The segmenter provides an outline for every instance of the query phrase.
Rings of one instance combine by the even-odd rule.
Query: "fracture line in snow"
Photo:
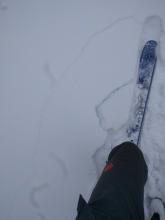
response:
[[[40,207],[40,206],[37,200],[36,195],[40,193],[45,189],[49,187],[49,184],[48,183],[44,183],[38,186],[33,187],[31,191],[29,197],[30,195],[30,202],[34,208],[39,209]]]
[[[49,80],[51,84],[49,94],[48,92],[48,96],[47,94],[43,103],[42,108],[40,111],[39,125],[38,136],[39,138],[41,134],[41,130],[43,126],[43,121],[44,121],[43,119],[46,112],[47,106],[48,108],[48,103],[49,103],[53,94],[53,92],[56,87],[57,79],[53,73],[51,72],[50,67],[48,63],[46,63],[43,68],[45,75]]]
[[[107,31],[111,29],[118,24],[126,20],[130,20],[131,19],[135,21],[135,19],[133,15],[129,15],[131,16],[122,17],[118,18],[111,23],[96,31],[88,37],[87,41],[84,44],[81,48],[80,51],[70,64],[62,71],[60,75],[62,75],[58,78],[63,78],[66,73],[67,72],[71,69],[82,56],[87,48],[92,42],[95,38]]]
[[[42,212],[38,211],[40,208],[39,202],[38,202],[36,197],[38,193],[39,194],[40,193],[45,189],[49,187],[49,184],[48,183],[44,183],[40,185],[39,186],[33,187],[29,195],[30,199],[29,197],[31,205],[36,209],[34,210],[38,210],[37,211],[35,214],[42,220],[45,220],[46,218],[46,217]]]
[[[38,154],[39,150],[41,134],[41,132],[43,128],[44,123],[46,120],[46,112],[50,102],[54,93],[54,89],[56,88],[56,78],[52,72],[51,71],[48,63],[46,63],[43,68],[45,74],[48,78],[49,79],[51,84],[49,89],[48,94],[46,94],[42,105],[39,113],[38,128],[34,149],[33,158],[32,157],[32,162],[34,166],[33,172],[35,176],[36,175],[37,175],[35,166],[36,158]]]
[[[102,125],[102,121],[104,121],[104,117],[102,112],[101,109],[102,105],[106,103],[106,102],[110,100],[113,95],[120,90],[125,87],[132,83],[134,80],[133,78],[131,79],[127,82],[123,83],[123,84],[116,88],[103,98],[103,99],[95,108],[96,115],[99,121],[99,124],[101,128],[105,131],[106,131],[108,130],[103,127],[102,127],[101,123]]]
[[[135,19],[131,14],[130,16],[122,17],[118,18],[111,23],[105,26],[99,30],[95,31],[94,33],[89,36],[87,40],[81,48],[79,53],[75,58],[64,70],[60,75],[62,75],[58,78],[62,78],[66,73],[81,57],[84,53],[87,48],[97,36],[102,34],[108,30],[112,28],[118,24],[126,20]],[[53,96],[53,91],[51,91],[51,92],[48,96],[48,97],[45,101],[43,105],[43,107],[40,113],[41,116],[40,117],[39,129],[38,136],[40,136],[40,131],[42,127],[43,123],[43,118],[45,114],[47,106],[48,103],[51,98],[52,94]],[[44,69],[45,74],[50,80],[53,87],[54,89],[58,80],[50,70],[49,63],[45,64]]]
[[[107,156],[111,150],[110,147],[112,143],[111,136],[113,132],[113,129],[111,128],[104,128],[103,123],[105,120],[102,110],[102,107],[105,103],[110,101],[113,96],[114,95],[125,87],[131,84],[134,80],[135,79],[130,79],[130,80],[124,83],[110,92],[105,96],[95,108],[96,115],[99,121],[99,125],[106,133],[107,134],[103,144],[97,148],[92,157],[94,164],[96,168],[96,173],[97,177],[99,177],[104,166],[106,162]],[[121,128],[123,127],[122,125]]]
[[[81,48],[79,53],[75,58],[64,70],[59,78],[62,78],[66,73],[81,57],[84,53],[87,48],[92,42],[96,37],[102,34],[108,30],[112,28],[118,24],[126,20],[133,19],[135,18],[131,15],[130,16],[122,17],[119,18],[115,20],[111,23],[105,26],[99,30],[95,31],[94,33],[89,36],[87,40]],[[37,138],[38,142],[37,145],[39,145],[39,141],[41,134],[41,130],[43,126],[45,114],[46,114],[46,111],[48,104],[50,101],[54,93],[54,89],[56,89],[57,82],[58,80],[50,70],[49,64],[47,62],[44,67],[44,72],[45,74],[49,79],[51,83],[51,88],[50,92],[47,97],[46,97],[41,110],[40,113],[40,117],[38,127],[38,133]],[[35,163],[35,159],[38,152],[38,146],[35,147],[34,157],[34,161]]]
[[[45,116],[48,104],[49,103],[51,99],[53,94],[53,90],[55,87],[56,79],[54,75],[50,70],[50,68],[48,64],[46,63],[43,69],[45,73],[45,74],[49,79],[51,83],[50,89],[48,94],[46,94],[41,109],[39,113],[38,129],[35,142],[34,150],[32,158],[32,163],[33,167],[32,175],[29,179],[29,176],[19,187],[14,194],[13,199],[14,202],[18,197],[18,195],[20,195],[22,191],[19,189],[21,188],[29,186],[34,179],[37,178],[36,163],[35,165],[37,154],[38,156],[40,141],[41,133],[42,127],[43,129],[43,124],[45,120]],[[39,208],[39,204],[37,202],[35,198],[35,194],[38,193],[39,189],[42,188],[42,189],[48,187],[48,183],[43,183],[41,186],[37,187],[32,187],[29,193],[30,203],[31,201],[32,206],[36,208],[36,209]],[[46,219],[42,213],[37,213],[37,214],[40,218],[45,220]],[[10,210],[13,210],[15,205],[15,204],[13,201],[10,206]],[[12,211],[8,213],[8,218],[9,220],[12,219]]]
[[[64,161],[57,155],[53,152],[50,152],[49,157],[50,155],[50,159],[51,158],[58,164],[61,169],[62,173],[64,177],[67,177],[69,173],[66,165]]]
[[[50,67],[48,63],[47,62],[44,66],[44,70],[45,74],[49,80],[50,82],[52,87],[55,87],[57,80],[54,74],[51,72]]]
[[[56,89],[57,82],[58,80],[50,70],[49,64],[47,63],[46,63],[43,69],[45,74],[48,78],[50,80],[51,86],[49,93],[45,99],[40,112],[38,128],[38,132],[36,140],[37,141],[34,154],[33,157],[34,167],[35,165],[36,157],[38,154],[38,149],[40,141],[41,133],[42,127],[43,129],[43,124],[45,120],[45,116],[48,104],[50,101],[54,93],[54,89]],[[118,18],[110,24],[104,27],[90,35],[85,43],[81,48],[79,53],[75,58],[64,70],[61,74],[59,78],[60,79],[66,74],[68,70],[70,70],[73,65],[81,58],[87,48],[92,42],[96,37],[100,35],[114,27],[116,25],[126,20],[133,19],[133,16],[128,16],[126,17]],[[44,184],[40,186],[32,188],[30,194],[30,199],[32,206],[38,209],[40,208],[38,203],[36,199],[36,194],[37,194],[46,187],[48,183]],[[68,171],[66,166],[63,160],[57,156],[57,155],[53,154],[51,156],[59,165],[62,171],[63,175],[68,175]],[[45,216],[41,213],[36,213],[40,218],[45,220]],[[121,88],[116,89],[116,91],[130,83],[130,82],[125,85],[125,84],[119,87]],[[37,176],[37,173],[33,173],[36,174]],[[34,169],[35,171],[35,166]]]

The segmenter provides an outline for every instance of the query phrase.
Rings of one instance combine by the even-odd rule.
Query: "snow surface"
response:
[[[165,156],[165,149],[164,145],[165,141],[164,132],[164,123],[165,117],[164,110],[164,96],[161,90],[164,88],[165,76],[164,77],[165,66],[160,51],[161,41],[161,36],[164,31],[162,21],[160,17],[156,16],[151,16],[146,18],[144,24],[140,42],[142,42],[141,46],[139,46],[141,52],[145,41],[152,39],[158,42],[159,46],[157,52],[157,63],[156,67],[155,74],[152,85],[149,102],[147,108],[147,112],[144,124],[141,140],[140,147],[144,154],[149,170],[149,174],[148,181],[145,188],[145,209],[146,219],[150,219],[153,210],[157,210],[157,212],[161,213],[162,218],[160,219],[165,219],[165,213],[164,208],[160,207],[160,200],[152,202],[152,198],[160,198],[165,202],[165,191],[163,186],[165,185],[165,179],[164,175],[165,169],[165,164],[164,160]],[[125,132],[129,125],[129,119],[131,116],[131,111],[132,107],[130,107],[130,112],[128,115],[128,119],[118,128],[114,130],[114,126],[106,127],[103,125],[108,121],[104,119],[102,115],[102,111],[100,107],[104,108],[104,101],[99,106],[99,112],[97,108],[98,115],[101,122],[100,123],[103,128],[107,133],[107,139],[103,146],[100,147],[95,153],[93,157],[96,165],[99,176],[106,160],[107,155],[113,147],[119,144],[128,139]],[[109,105],[114,104],[113,100],[120,99],[124,98],[125,94],[125,90],[130,91],[130,87],[129,82],[118,89],[114,90],[105,101],[108,102],[109,100]],[[138,94],[136,90],[133,90],[132,105],[133,107],[136,100],[135,100]],[[113,123],[113,114],[109,115]],[[116,108],[113,106],[114,110]]]
[[[0,0],[0,7],[0,73],[0,99],[1,103],[0,116],[0,172],[1,176],[0,187],[0,220],[22,219],[49,220],[57,219],[62,220],[74,219],[76,215],[76,209],[79,193],[82,193],[87,200],[111,149],[117,144],[125,140],[124,132],[128,120],[133,99],[134,85],[136,80],[139,55],[143,46],[148,39],[157,40],[159,44],[157,52],[158,58],[151,94],[152,98],[149,102],[141,144],[149,169],[149,178],[145,189],[146,207],[145,205],[146,219],[150,216],[150,199],[156,196],[165,200],[165,179],[164,175],[165,169],[165,137],[164,133],[165,127],[165,33],[165,2],[161,0],[124,0],[96,1],[56,0],[30,0],[26,1],[18,0]],[[156,209],[163,209],[157,202],[151,204]]]

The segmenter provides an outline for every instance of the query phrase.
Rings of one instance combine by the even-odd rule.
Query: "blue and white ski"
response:
[[[157,59],[156,52],[157,42],[153,40],[149,40],[144,46],[141,53],[139,65],[138,70],[138,77],[135,88],[134,95],[134,100],[133,105],[130,112],[130,116],[127,129],[126,128],[126,133],[128,140],[134,143],[138,146],[140,145],[140,142],[145,116],[146,111],[152,84]],[[152,216],[151,220],[161,220],[165,219],[165,206],[164,201],[161,200],[161,198],[149,198],[151,199],[150,204],[150,208],[151,216]]]
[[[140,141],[142,129],[143,125],[148,102],[154,73],[156,62],[157,61],[156,52],[157,42],[153,40],[150,40],[144,45],[140,58],[139,66],[138,71],[138,77],[134,93],[134,98],[135,100],[132,107],[130,115],[128,127],[126,131],[129,140],[136,144],[138,146]]]

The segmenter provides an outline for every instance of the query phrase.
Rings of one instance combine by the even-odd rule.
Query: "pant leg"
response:
[[[108,158],[107,164],[104,169],[101,176],[98,181],[93,191],[89,201],[87,205],[92,215],[95,220],[132,220],[143,220],[144,218],[143,200],[144,194],[144,186],[147,179],[147,167],[142,153],[138,147],[132,143],[126,142],[120,145],[119,145],[112,150]],[[82,220],[88,219],[86,218],[82,218]],[[78,217],[77,220],[81,220]],[[83,214],[83,211],[80,212]]]
[[[139,219],[144,219],[143,201],[144,191],[144,186],[147,179],[147,166],[144,159],[143,155],[141,151],[137,146],[130,142],[126,142],[120,145],[119,145],[112,150],[108,158],[108,161],[106,166],[92,193],[89,203],[94,209],[98,209],[103,212],[107,215],[117,219],[132,219],[130,220]],[[101,208],[100,203],[103,204]]]

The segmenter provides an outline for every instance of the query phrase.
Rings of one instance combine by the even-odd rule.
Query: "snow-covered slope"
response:
[[[164,78],[165,58],[165,36],[164,32],[165,14],[165,4],[163,0],[112,0],[108,1],[86,0],[80,1],[54,0],[0,0],[0,101],[1,105],[0,112],[0,173],[1,177],[0,186],[0,220],[7,220],[34,219],[51,220],[55,219],[62,220],[75,219],[78,194],[82,193],[88,200],[92,188],[97,178],[97,174],[102,167],[109,150],[123,139],[123,130],[126,126],[133,97],[134,84],[136,77],[139,54],[143,44],[151,37],[159,40],[158,59],[148,111],[145,123],[141,146],[149,166],[149,178],[145,193],[151,197],[160,194],[165,197],[163,189],[164,179],[162,173],[164,169],[164,131],[165,127],[164,112],[165,82]]]
[[[161,18],[157,16],[150,16],[145,19],[142,33],[140,42],[139,51],[143,48],[145,42],[152,39],[158,42],[157,57],[157,63],[148,105],[142,133],[141,141],[139,146],[142,150],[145,156],[148,165],[149,171],[149,175],[145,190],[145,203],[146,219],[150,219],[152,214],[153,210],[161,213],[162,218],[160,219],[165,219],[165,212],[163,207],[159,200],[152,202],[152,199],[159,198],[165,201],[165,192],[164,188],[165,180],[164,174],[165,168],[165,163],[163,158],[165,157],[164,136],[164,122],[165,118],[164,109],[164,96],[162,93],[165,87],[165,78],[164,73],[165,69],[165,63],[162,57],[161,52],[161,37],[164,32]],[[114,100],[118,100],[126,98],[126,90],[128,94],[131,90],[131,84],[137,83],[135,78],[134,82],[131,80],[127,83],[120,87],[116,89],[105,99],[96,108],[96,112],[102,127],[107,133],[107,138],[105,144],[98,149],[93,156],[99,175],[102,169],[105,164],[106,158],[111,149],[118,144],[119,144],[130,139],[127,136],[126,131],[129,126],[129,119],[131,115],[132,111],[132,107],[129,106],[130,112],[127,119],[125,121],[121,126],[114,130],[115,126],[112,126],[114,110],[111,115],[111,109],[118,109],[117,105],[115,105]],[[109,127],[106,124],[107,120],[103,117],[105,108],[107,112],[107,106],[110,107],[109,111],[109,115],[107,114],[108,119],[112,120]],[[133,107],[136,100],[136,90],[133,89],[131,104]],[[138,68],[137,71],[138,74]]]

